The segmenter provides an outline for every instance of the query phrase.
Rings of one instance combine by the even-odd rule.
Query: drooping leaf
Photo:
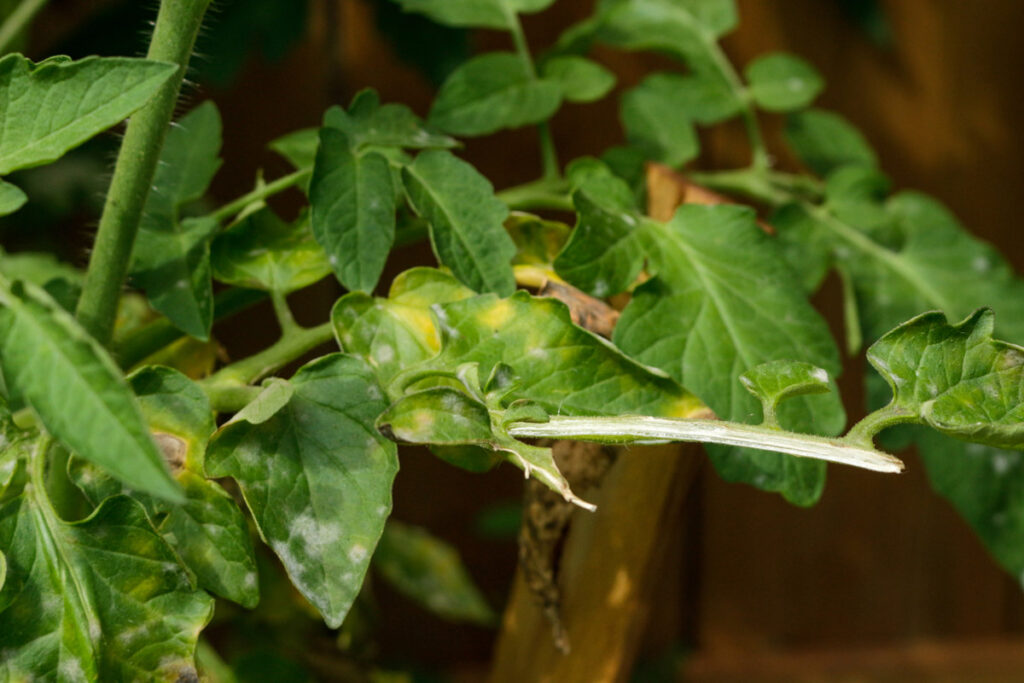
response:
[[[765,424],[775,425],[777,407],[781,401],[794,396],[807,394],[826,393],[831,389],[828,374],[825,370],[804,362],[787,360],[776,360],[756,366],[740,375],[740,380],[744,387],[761,401]]]
[[[745,207],[683,205],[668,224],[646,221],[641,233],[652,274],[658,277],[638,287],[615,328],[614,343],[639,361],[660,368],[695,393],[721,418],[747,422],[758,414],[757,401],[742,388],[738,378],[743,371],[771,360],[798,359],[823,368],[832,376],[839,372],[838,352],[823,320],[810,306],[791,271],[783,264],[776,245],[755,225],[753,212]],[[744,481],[765,489],[782,492],[790,501],[810,504],[821,494],[824,478],[824,463],[764,452],[715,450],[711,458],[725,479]],[[844,414],[836,394],[790,399],[780,407],[781,425],[790,430],[836,434],[844,425]]]
[[[81,456],[97,464],[132,488],[173,500],[181,500],[181,495],[145,425],[139,407],[116,366],[106,353],[72,318],[36,287],[19,283],[9,286],[0,280],[0,362],[6,386],[35,410],[47,431]]]
[[[0,594],[0,647],[4,652],[0,675],[5,680],[45,679],[62,680],[135,680],[174,681],[197,676],[193,659],[199,632],[213,614],[213,599],[194,588],[171,547],[154,530],[140,504],[125,495],[108,499],[88,518],[72,525],[59,520],[39,488],[0,506],[0,546],[6,550],[7,576]]]
[[[554,299],[533,297],[521,290],[506,299],[486,294],[433,307],[442,333],[442,352],[428,363],[430,367],[454,369],[465,363],[478,363],[481,377],[489,376],[499,363],[508,366],[516,377],[502,397],[503,406],[521,399],[532,400],[553,415],[603,415],[636,414],[687,417],[702,409],[701,403],[672,380],[632,361],[605,340],[573,324],[565,305]]]
[[[308,216],[304,215],[291,224],[285,223],[268,207],[246,216],[237,224],[216,236],[211,246],[211,263],[214,277],[219,281],[242,287],[287,293],[311,285],[330,273],[327,255],[313,237]]]
[[[290,381],[295,391],[286,405],[260,425],[238,420],[223,427],[211,443],[207,456],[207,472],[214,477],[230,476],[238,482],[262,537],[280,558],[294,585],[321,613],[329,627],[338,628],[360,588],[369,562],[391,508],[391,484],[398,467],[395,444],[383,438],[372,425],[387,406],[382,392],[367,365],[355,357],[333,354],[307,364]]]
[[[435,614],[445,619],[488,625],[495,623],[495,614],[474,583],[455,548],[421,528],[392,521],[387,524],[374,558],[374,567],[387,581],[403,594],[419,603]]]
[[[556,112],[562,101],[562,89],[559,82],[534,78],[521,58],[512,53],[492,52],[470,59],[454,71],[440,88],[430,113],[429,122],[442,130],[456,135],[475,136],[490,134],[505,128],[515,128],[546,120]]]
[[[502,225],[509,211],[495,196],[490,182],[470,165],[445,151],[427,151],[419,155],[413,164],[403,169],[403,177],[409,198],[416,212],[429,222],[431,243],[439,261],[451,269],[458,279],[476,291],[508,295],[516,287],[510,261],[516,251],[515,246]]]
[[[958,325],[948,325],[944,314],[936,312],[923,314],[883,336],[868,349],[868,360],[887,381],[894,393],[890,409],[906,419],[920,421],[947,435],[996,447],[1024,449],[1024,348],[993,339],[994,316],[991,310],[980,309]]]
[[[27,202],[27,197],[21,189],[10,183],[0,180],[0,216],[8,215],[16,211]]]
[[[426,124],[405,105],[394,103],[381,105],[378,94],[373,89],[364,89],[355,95],[347,111],[333,106],[325,115],[323,125],[341,130],[347,137],[354,150],[359,151],[369,147],[393,147],[407,149],[440,149],[453,148],[459,145],[457,141]]]
[[[553,58],[543,63],[540,74],[544,79],[559,84],[564,100],[572,102],[591,102],[602,98],[614,87],[616,79],[613,73],[597,63],[579,56],[568,55]]]
[[[699,144],[691,121],[685,113],[687,100],[685,92],[673,88],[672,80],[659,78],[657,74],[650,77],[628,92],[622,97],[620,115],[630,144],[640,148],[649,158],[677,167],[694,158],[699,152]]]
[[[399,275],[393,281],[388,298],[372,298],[360,293],[351,293],[339,299],[332,312],[332,322],[338,342],[342,349],[363,359],[372,367],[382,385],[388,385],[399,371],[433,357],[441,349],[441,335],[435,319],[430,310],[433,305],[467,298],[475,294],[449,275],[427,268],[414,268]]]
[[[803,162],[812,170],[820,175],[824,175],[841,166],[849,164],[858,164],[872,167],[877,165],[876,155],[860,132],[838,114],[818,109],[810,109],[792,114],[787,119],[785,131],[786,140]]]
[[[202,197],[221,163],[218,156],[221,144],[221,120],[215,105],[207,100],[172,126],[167,136],[143,215],[135,245],[132,271],[154,308],[168,317],[176,326],[197,339],[208,340],[213,314],[213,295],[209,262],[209,242],[217,226],[212,219],[179,220],[181,207]]]
[[[0,58],[0,128],[4,133],[0,138],[0,177],[14,170],[52,162],[84,141],[119,122],[141,107],[176,70],[176,65],[145,60],[115,57],[90,57],[74,62],[51,59],[37,65],[19,54],[10,54]]]
[[[445,25],[459,27],[473,27],[497,29],[510,29],[511,23],[514,13],[529,13],[541,11],[551,4],[554,0],[396,0],[406,11],[424,14],[434,21]]]
[[[328,261],[342,284],[350,290],[371,292],[377,284],[394,240],[396,203],[393,183],[388,161],[378,153],[355,154],[350,148],[345,134],[326,126],[320,133],[321,144],[318,149],[310,191],[312,232],[328,256]]]
[[[783,53],[777,53],[762,56],[747,65],[744,73],[749,85],[750,95],[758,106],[769,111],[790,111],[807,106],[814,100],[824,87],[824,81],[820,75],[810,64],[794,56]]]

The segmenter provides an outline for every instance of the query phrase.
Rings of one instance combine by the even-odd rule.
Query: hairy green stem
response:
[[[120,292],[126,276],[143,209],[150,190],[155,171],[197,34],[210,0],[162,0],[147,57],[153,60],[178,64],[177,73],[163,84],[154,97],[129,120],[107,195],[77,312],[80,322],[101,344],[108,344],[112,333]]]
[[[570,184],[563,179],[543,179],[505,189],[496,194],[497,198],[503,202],[512,210],[539,210],[543,209],[567,211],[573,211],[574,207],[570,195]]]
[[[15,38],[31,21],[36,14],[46,5],[48,0],[23,0],[7,17],[0,26],[0,54],[6,53],[8,46]]]
[[[569,439],[616,443],[659,443],[670,441],[713,443],[772,451],[844,464],[880,472],[897,473],[905,468],[899,459],[870,447],[851,443],[848,439],[839,439],[782,431],[773,428],[716,420],[648,417],[644,416],[598,417],[564,417],[554,416],[546,423],[515,422],[508,429],[509,436],[520,437]]]
[[[114,355],[122,368],[127,369],[132,367],[154,353],[182,338],[186,335],[165,317],[160,317],[136,330],[115,343]],[[221,320],[246,309],[266,298],[267,294],[257,290],[237,288],[228,288],[216,294],[214,298],[214,320]]]
[[[300,183],[312,175],[312,168],[298,170],[274,181],[256,188],[244,195],[222,206],[207,216],[219,222],[223,222],[238,213],[252,203],[268,198]]]

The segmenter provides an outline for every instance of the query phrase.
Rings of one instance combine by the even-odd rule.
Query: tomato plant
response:
[[[221,118],[214,101],[204,101],[173,121],[182,81],[210,0],[163,0],[145,58],[0,56],[0,176],[51,162],[127,117],[128,121],[85,271],[34,253],[3,254],[0,264],[0,669],[5,679],[134,680],[231,677],[201,635],[218,599],[252,609],[261,604],[259,575],[279,568],[257,560],[260,544],[272,551],[291,585],[330,629],[352,629],[368,567],[442,616],[488,623],[494,616],[450,548],[420,529],[388,521],[401,444],[421,444],[454,466],[478,472],[508,462],[580,508],[594,508],[574,492],[552,454],[551,439],[626,444],[678,441],[702,442],[720,475],[810,506],[822,495],[827,461],[892,474],[903,462],[874,444],[918,444],[935,487],[954,503],[1009,572],[1024,572],[1024,532],[1014,523],[992,524],[1016,494],[1011,479],[990,474],[1020,469],[1024,436],[1024,348],[1003,340],[1024,341],[1024,286],[996,250],[972,237],[938,201],[913,191],[892,194],[869,143],[840,115],[811,107],[825,83],[812,66],[791,54],[767,54],[737,70],[717,43],[738,21],[732,0],[606,0],[542,55],[532,54],[518,17],[546,9],[554,0],[395,0],[443,26],[505,31],[515,49],[472,56],[447,75],[426,118],[367,89],[324,113],[322,125],[267,142],[295,168],[220,206],[198,209],[220,164]],[[565,102],[587,103],[610,95],[616,75],[587,56],[594,45],[667,53],[681,68],[652,74],[620,97],[626,144],[562,164],[548,122]],[[749,165],[687,173],[709,200],[681,205],[667,221],[645,209],[645,163],[682,168],[701,154],[697,129],[740,119],[750,143]],[[537,180],[500,191],[459,154],[464,140],[520,127],[535,127],[544,161]],[[808,299],[834,269],[844,284],[848,354],[867,353],[871,412],[850,428],[833,381],[840,370],[840,346]],[[233,315],[239,326],[249,304],[270,299],[281,334],[272,345],[207,372],[196,371],[181,344],[210,342],[213,321]],[[331,276],[345,289],[328,319],[308,327],[295,321],[287,296]],[[786,139],[806,170],[777,170],[760,129],[763,116],[786,116]],[[397,244],[429,243],[437,266],[413,268],[382,284],[386,261]],[[266,200],[293,187],[302,190],[309,207],[285,219]],[[14,178],[0,181],[0,214],[14,214],[29,200]],[[0,49],[42,3],[24,0],[0,30]],[[309,352],[330,341],[338,350],[312,359]]]

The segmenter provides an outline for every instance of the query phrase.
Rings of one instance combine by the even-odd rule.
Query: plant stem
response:
[[[574,209],[569,193],[571,189],[568,182],[563,179],[555,179],[547,178],[512,187],[498,192],[496,196],[512,210],[538,210],[543,209],[569,211]]]
[[[32,19],[46,4],[48,0],[23,0],[8,16],[0,27],[0,54],[5,54],[8,45],[29,23]]]
[[[274,344],[261,352],[232,364],[228,365],[201,382],[206,387],[222,385],[245,385],[259,380],[300,357],[310,350],[330,340],[333,336],[332,324],[328,322],[311,328],[295,327],[287,332]]]
[[[111,337],[121,288],[125,279],[141,217],[189,59],[201,22],[210,0],[162,0],[147,57],[153,60],[178,64],[178,72],[164,83],[153,98],[130,119],[118,157],[101,218],[77,312],[80,322],[100,343],[106,345]]]
[[[302,182],[311,175],[313,169],[301,169],[255,189],[244,195],[222,206],[207,216],[221,223],[233,216],[252,203],[268,198]]]
[[[509,435],[516,437],[571,439],[618,443],[646,443],[672,441],[715,443],[766,450],[850,465],[879,472],[896,473],[904,469],[903,463],[897,458],[867,446],[855,445],[847,440],[786,432],[764,427],[717,420],[663,418],[640,416],[608,417],[565,417],[553,416],[548,423],[514,422],[508,429]]]
[[[770,168],[771,161],[749,93],[732,64],[713,35],[707,35],[703,41],[707,52],[719,73],[728,84],[737,98],[742,104],[742,117],[751,147],[752,156],[751,169],[766,170]]]
[[[744,168],[742,169],[690,173],[689,177],[695,182],[710,189],[732,195],[737,195],[775,207],[800,199],[818,201],[822,198],[824,190],[820,182],[810,177],[766,169]]]
[[[280,327],[283,337],[300,327],[296,322],[286,298],[283,293],[275,291],[270,294],[271,300],[277,321]]]
[[[561,177],[560,167],[549,123],[545,121],[538,125],[538,132],[542,165],[542,178],[549,180],[553,180]],[[509,22],[509,29],[516,52],[522,61],[531,80],[538,81],[538,76],[521,23],[516,13],[509,10],[506,14]]]

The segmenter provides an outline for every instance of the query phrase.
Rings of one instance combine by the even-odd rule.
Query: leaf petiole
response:
[[[234,216],[252,203],[265,199],[301,183],[310,177],[312,173],[312,167],[295,171],[267,184],[260,186],[211,212],[208,217],[221,223]]]

